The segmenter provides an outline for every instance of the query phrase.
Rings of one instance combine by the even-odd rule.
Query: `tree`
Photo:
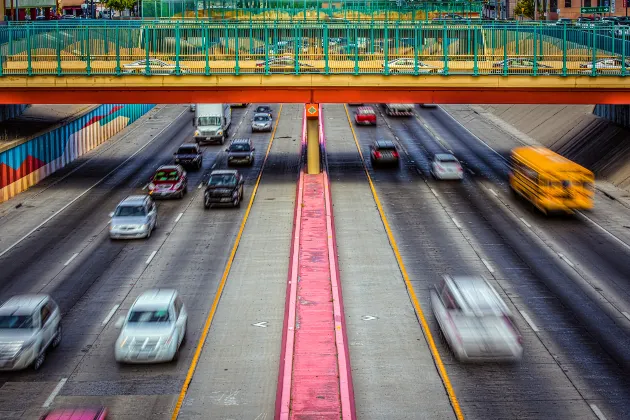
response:
[[[107,0],[106,5],[107,8],[115,10],[119,12],[121,12],[127,9],[132,9],[136,2],[136,0]]]
[[[524,16],[534,20],[534,0],[519,0],[515,8],[515,15],[520,16]]]

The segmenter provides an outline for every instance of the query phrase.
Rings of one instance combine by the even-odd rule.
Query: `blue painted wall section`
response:
[[[593,113],[598,116],[609,120],[626,128],[630,128],[630,105],[600,105],[595,106]]]

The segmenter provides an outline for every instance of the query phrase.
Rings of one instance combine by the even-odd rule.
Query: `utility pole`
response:
[[[537,17],[538,11],[537,13],[538,9],[538,0],[534,0],[534,19],[536,22],[538,15]]]

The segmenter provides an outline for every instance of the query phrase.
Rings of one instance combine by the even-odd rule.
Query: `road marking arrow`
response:
[[[262,321],[257,323],[251,324],[254,326],[265,328],[267,327],[268,322],[264,321]]]
[[[369,315],[363,315],[361,319],[365,321],[373,320],[378,319],[377,317]]]

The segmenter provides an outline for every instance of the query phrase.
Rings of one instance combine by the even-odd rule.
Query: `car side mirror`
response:
[[[124,324],[125,318],[124,316],[120,316],[116,321],[115,323],[115,327],[118,328],[122,328],[122,327]]]
[[[113,218],[114,216],[114,212],[110,212],[109,215],[110,218]]]
[[[256,150],[254,146],[251,150],[254,151]]]
[[[229,148],[227,148],[226,147],[225,152],[229,152]]]

